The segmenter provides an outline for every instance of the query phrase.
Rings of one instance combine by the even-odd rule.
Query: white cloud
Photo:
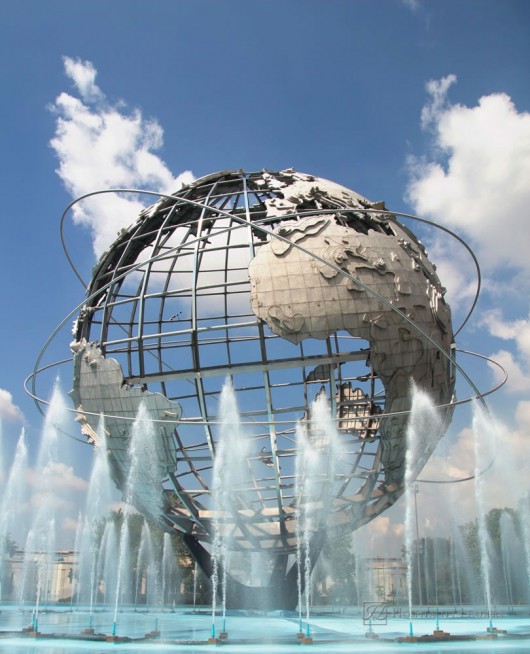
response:
[[[530,390],[530,319],[519,319],[512,321],[506,321],[499,310],[492,310],[484,314],[482,323],[488,330],[491,335],[508,342],[515,348],[515,354],[503,348],[490,356],[497,362],[508,372],[507,390],[517,393]],[[489,364],[492,370],[497,377],[501,374],[496,366]]]
[[[42,492],[42,480],[45,476],[46,482],[46,491],[62,494],[69,494],[73,492],[78,492],[83,493],[87,490],[88,482],[84,479],[76,475],[72,467],[58,461],[49,464],[46,468],[44,472],[35,468],[28,468],[26,475],[26,479],[29,486]]]
[[[98,100],[103,99],[103,95],[98,87],[95,83],[97,72],[92,63],[88,61],[74,60],[68,57],[64,57],[63,60],[66,73],[72,80],[85,100]]]
[[[486,313],[483,319],[483,323],[488,326],[489,330],[492,335],[505,340],[513,340],[516,342],[518,349],[530,363],[530,319],[520,319],[513,321],[504,321],[499,310],[493,310]]]
[[[4,389],[0,389],[0,419],[8,421],[24,423],[25,421],[24,415],[19,407],[13,403],[13,397],[11,393]]]
[[[447,92],[457,79],[453,74],[439,80],[431,80],[427,85],[429,100],[421,112],[422,127],[432,129],[434,152],[430,159],[414,157],[409,159],[410,181],[407,191],[407,198],[419,215],[425,216],[454,229],[469,239],[483,264],[493,269],[507,266],[530,273],[530,259],[527,254],[530,240],[530,222],[527,216],[530,197],[530,114],[518,111],[509,96],[501,92],[481,97],[475,107],[448,103]]]
[[[155,151],[161,149],[163,142],[163,131],[156,120],[144,118],[139,109],[129,110],[123,101],[112,105],[95,83],[97,72],[91,62],[64,57],[65,73],[72,81],[81,98],[63,92],[56,99],[51,109],[56,116],[55,137],[49,142],[59,158],[58,174],[73,199],[96,190],[115,188],[136,188],[171,193],[194,180],[189,170],[175,177]],[[74,208],[73,220],[88,227],[92,233],[94,251],[98,257],[114,240],[119,230],[130,225],[144,206],[153,201],[131,195],[113,195],[107,194],[86,201]]]
[[[447,105],[447,94],[450,87],[457,82],[457,78],[453,73],[439,80],[430,80],[426,85],[426,89],[430,97],[430,101],[422,108],[421,115],[421,125],[424,129],[436,124],[438,118]]]
[[[70,531],[79,513],[80,506],[84,504],[87,487],[87,481],[76,474],[72,467],[60,462],[53,462],[43,469],[35,466],[25,467],[21,470],[20,477],[13,495],[16,499],[16,515],[11,515],[6,523],[9,531],[20,547],[23,547],[31,529],[43,521],[51,523],[52,520],[61,525],[57,532],[57,547],[73,548],[73,536]]]
[[[526,434],[530,433],[530,401],[522,401],[518,403],[515,416],[518,423],[522,432]],[[525,455],[525,461],[527,458]]]

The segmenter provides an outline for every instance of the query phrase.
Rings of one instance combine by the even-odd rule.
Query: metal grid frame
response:
[[[385,485],[380,428],[386,397],[371,363],[368,342],[345,332],[319,339],[302,340],[299,344],[287,343],[253,313],[247,300],[249,294],[248,263],[270,238],[261,228],[272,231],[284,218],[280,215],[271,216],[267,205],[283,195],[262,185],[263,173],[226,171],[202,179],[170,198],[164,198],[141,215],[138,221],[121,235],[95,268],[88,294],[90,298],[79,316],[75,337],[78,342],[96,342],[104,357],[116,359],[122,367],[125,387],[158,393],[180,404],[183,414],[172,434],[177,469],[169,470],[163,484],[168,502],[164,517],[168,524],[205,542],[212,540],[211,476],[216,449],[217,402],[225,376],[229,374],[240,404],[241,419],[249,428],[249,438],[256,443],[251,480],[255,500],[235,508],[230,528],[235,548],[284,552],[295,550],[294,495],[295,422],[310,413],[311,400],[323,389],[329,399],[346,447],[336,478],[336,489],[326,530],[339,534],[360,526],[392,504],[404,490],[399,484]],[[326,211],[338,222],[359,230],[391,230],[387,223],[376,222],[361,206],[331,197],[328,206],[305,200],[289,218],[297,220],[317,211]],[[126,475],[126,458],[114,461],[116,480]]]

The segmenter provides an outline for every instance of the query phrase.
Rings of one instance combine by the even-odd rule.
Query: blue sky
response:
[[[336,181],[395,210],[420,214],[453,229],[470,242],[481,262],[484,289],[474,317],[458,339],[458,346],[496,358],[510,373],[510,382],[489,401],[498,417],[502,452],[509,452],[523,486],[528,476],[530,425],[529,221],[530,191],[530,6],[527,1],[441,0],[269,0],[265,2],[197,0],[92,0],[88,2],[22,0],[4,5],[0,25],[0,84],[4,95],[0,108],[0,178],[2,186],[1,284],[3,304],[0,346],[0,415],[6,468],[23,424],[34,461],[43,421],[22,386],[45,340],[62,318],[83,299],[84,290],[68,266],[59,238],[59,217],[74,195],[114,185],[160,189],[225,168],[280,169],[291,167]],[[95,204],[70,218],[65,231],[71,253],[86,276],[117,230],[135,220],[138,206],[116,198],[111,218]],[[419,231],[445,283],[457,324],[473,297],[475,278],[468,258],[434,233]],[[473,453],[465,418],[456,425],[434,463],[455,477],[473,468]],[[88,448],[64,440],[64,488],[72,490],[72,506],[79,503],[91,456]],[[461,359],[482,390],[495,383],[492,369]],[[52,345],[49,360],[68,358],[68,329]],[[377,523],[380,534],[399,533],[399,514]],[[499,482],[491,483],[491,502],[507,501]],[[472,513],[472,488],[459,499]],[[61,372],[62,387],[69,390],[69,367]],[[40,389],[45,398],[52,390],[45,386]],[[471,394],[464,385],[458,393]]]

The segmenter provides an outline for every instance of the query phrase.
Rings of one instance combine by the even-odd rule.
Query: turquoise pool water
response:
[[[145,610],[124,610],[119,612],[115,627],[112,613],[107,610],[95,610],[91,616],[87,610],[58,606],[38,614],[38,638],[21,631],[32,624],[32,610],[2,605],[0,615],[0,651],[12,654],[66,654],[70,652],[106,654],[120,652],[164,653],[184,652],[191,654],[208,652],[217,646],[206,643],[212,632],[212,618],[207,609],[197,613],[186,607],[168,611]],[[509,615],[502,611],[494,612],[493,627],[507,632],[494,639],[429,643],[398,643],[395,639],[409,634],[409,620],[402,617],[389,617],[386,624],[373,625],[374,638],[366,638],[368,627],[364,625],[360,612],[331,613],[315,611],[309,624],[313,644],[299,644],[297,637],[299,626],[297,614],[276,613],[264,614],[228,613],[226,620],[227,639],[220,645],[224,654],[249,652],[279,654],[307,650],[314,653],[371,652],[411,652],[415,654],[472,652],[476,654],[507,654],[511,652],[530,652],[530,613],[526,606]],[[439,619],[439,628],[453,635],[472,635],[485,637],[489,624],[488,619],[478,610],[464,612],[464,616]],[[431,634],[437,625],[432,614],[413,620],[413,635]],[[131,638],[129,642],[106,642],[104,636],[112,636],[113,630],[118,638]],[[222,628],[221,618],[216,619],[216,636]],[[94,635],[81,633],[90,627],[94,630]]]

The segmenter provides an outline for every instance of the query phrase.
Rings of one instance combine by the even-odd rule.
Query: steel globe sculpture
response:
[[[429,395],[439,409],[439,430],[426,441],[413,464],[412,475],[418,475],[450,420],[454,385],[453,340],[450,310],[444,299],[444,289],[419,240],[379,202],[373,202],[337,184],[289,169],[279,172],[224,171],[200,179],[142,212],[135,223],[119,236],[94,269],[86,301],[74,325],[74,380],[71,394],[82,430],[90,442],[97,442],[99,415],[103,415],[112,474],[118,487],[124,490],[131,463],[129,445],[132,427],[141,405],[152,433],[156,455],[149,471],[132,489],[132,502],[167,530],[179,530],[194,557],[211,577],[216,529],[230,535],[230,548],[238,553],[229,572],[229,603],[233,606],[295,608],[300,513],[311,505],[311,566],[328,538],[338,538],[365,524],[393,504],[404,491],[408,417],[411,407],[411,383]],[[237,410],[238,427],[244,434],[246,452],[227,452],[245,472],[243,478],[223,479],[226,486],[237,485],[229,503],[220,509],[214,498],[214,463],[219,454],[223,429],[230,428],[220,400],[228,376]],[[296,426],[306,421],[308,442],[319,453],[329,449],[332,429],[340,446],[332,467],[317,478],[312,500],[300,497]],[[255,552],[267,559],[259,586],[242,573]],[[329,431],[314,420],[314,400],[324,398],[329,410]]]

